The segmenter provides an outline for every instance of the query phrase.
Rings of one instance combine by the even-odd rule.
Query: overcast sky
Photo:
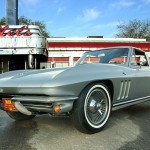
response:
[[[107,38],[114,37],[116,32],[117,32],[116,28],[117,24],[123,22],[128,23],[129,20],[139,19],[142,20],[150,20],[150,0],[19,0],[19,16],[24,16],[29,18],[34,21],[38,20],[43,21],[46,25],[47,29],[51,36],[62,37],[86,37],[90,35],[101,35]],[[5,9],[6,7],[5,0],[0,0],[0,18],[5,16]]]

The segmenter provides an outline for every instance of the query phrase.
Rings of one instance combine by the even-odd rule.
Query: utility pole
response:
[[[6,0],[6,24],[11,25],[18,25],[19,24],[18,17],[18,0]]]

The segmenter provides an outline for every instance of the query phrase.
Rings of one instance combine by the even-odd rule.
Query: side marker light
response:
[[[59,113],[61,109],[59,105],[55,105],[53,108],[56,113]]]

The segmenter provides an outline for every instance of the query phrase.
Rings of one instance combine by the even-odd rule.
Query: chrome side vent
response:
[[[127,86],[125,97],[126,98],[128,98],[129,93],[130,89],[131,81],[126,82],[128,83]]]
[[[131,81],[129,80],[125,80],[121,81],[119,94],[117,100],[125,99],[128,98],[129,93],[130,89]]]

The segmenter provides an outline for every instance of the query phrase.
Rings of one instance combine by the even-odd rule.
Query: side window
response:
[[[133,52],[132,57],[130,61],[131,65],[136,66],[148,66],[147,58],[146,57],[144,52],[137,49],[134,49]]]

